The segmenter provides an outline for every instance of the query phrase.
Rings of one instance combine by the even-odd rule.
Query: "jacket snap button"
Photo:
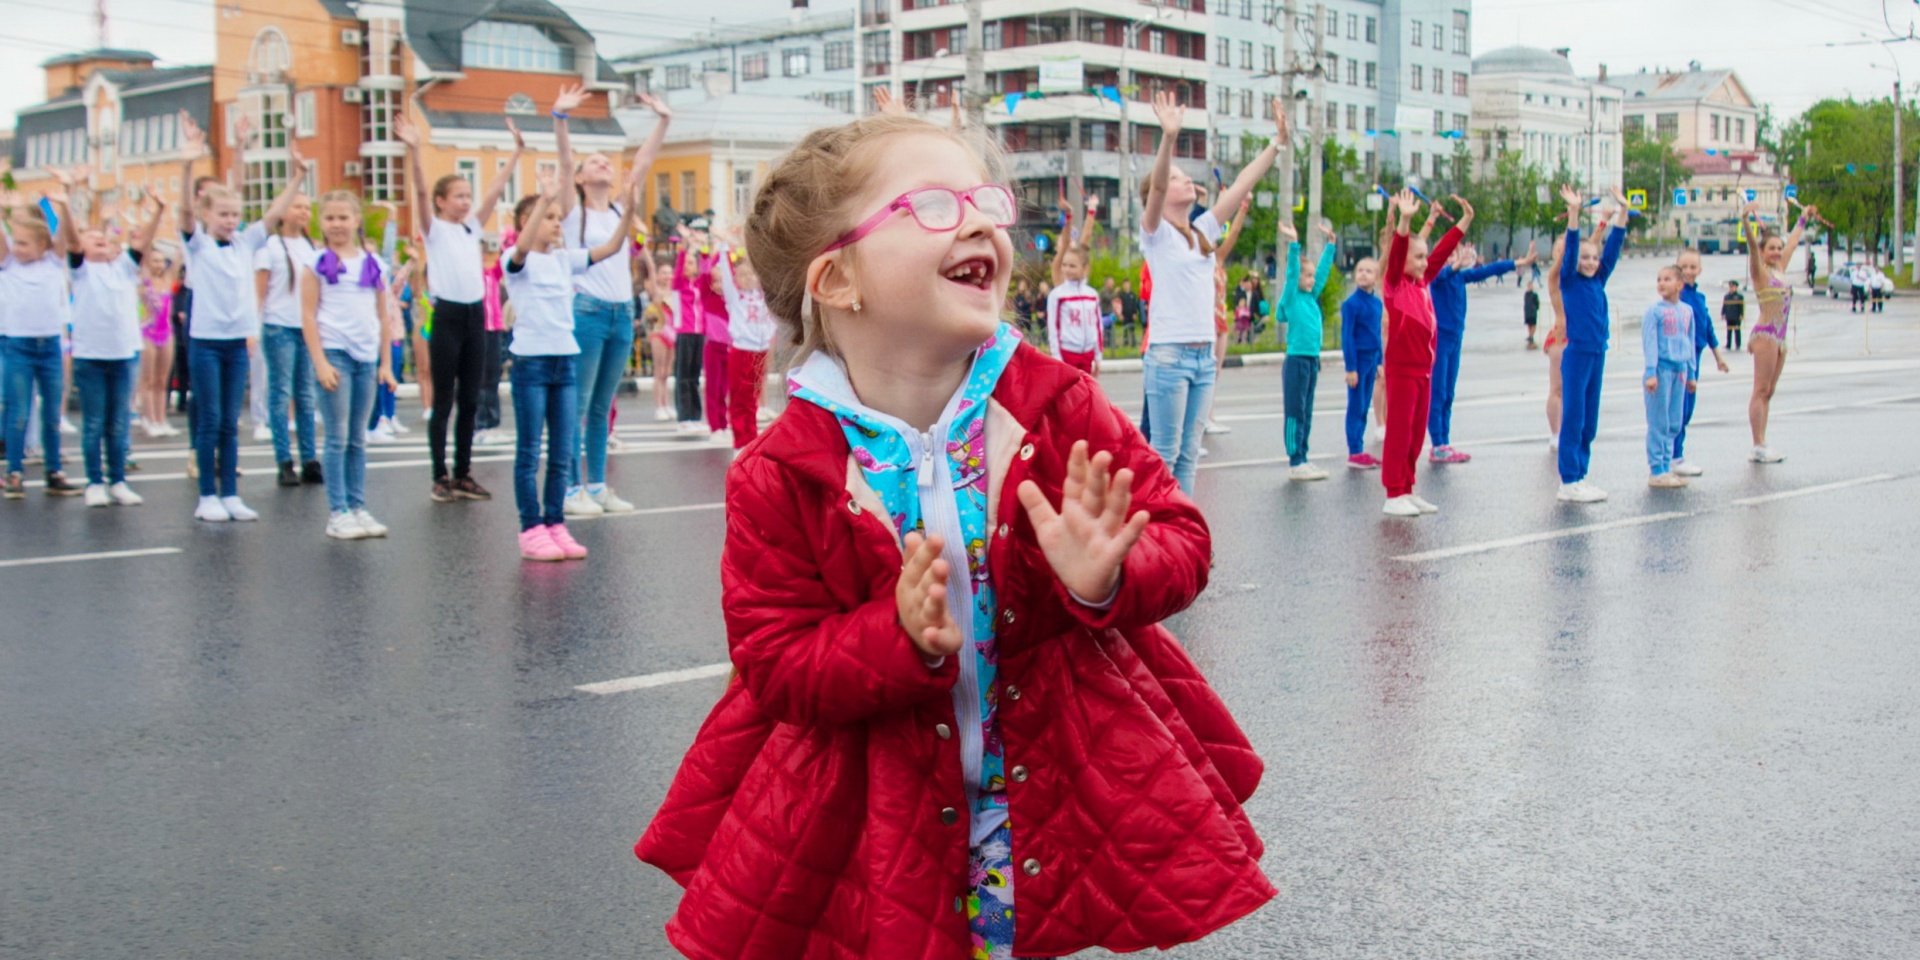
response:
[[[936,724],[935,730],[936,734],[940,739],[945,740],[951,739],[952,733],[950,726],[944,723]]]
[[[1003,623],[1012,624],[1016,618],[1014,611],[1010,608],[1003,611],[1002,616]]]
[[[857,515],[861,513],[861,508],[857,502],[850,499],[847,503],[848,508],[851,513]]]
[[[955,808],[947,807],[940,810],[940,816],[941,820],[944,824],[951,825],[957,822],[958,818],[958,812]]]
[[[1004,523],[999,525],[997,532],[998,536],[1003,538],[1009,535],[1009,526]]]
[[[1016,782],[1026,782],[1029,778],[1029,772],[1027,768],[1022,765],[1017,765],[1011,769],[1011,777]]]
[[[1027,443],[1019,450],[1019,455],[1022,460],[1030,460],[1034,454],[1035,448],[1031,443]]]
[[[1041,865],[1039,861],[1035,859],[1026,859],[1022,865],[1022,870],[1029,876],[1037,876],[1041,871]]]
[[[1019,688],[1013,685],[1008,685],[1005,689],[1006,698],[1012,701],[1017,701],[1021,698],[1022,694]]]

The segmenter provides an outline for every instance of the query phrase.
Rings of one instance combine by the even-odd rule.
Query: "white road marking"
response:
[[[76,554],[6,560],[0,560],[0,568],[56,564],[112,559],[132,558],[180,554],[184,551],[179,548],[163,547],[129,550]]]
[[[1523,535],[1398,556],[1392,559],[1412,563],[1469,555],[1613,529],[1636,526],[1693,516],[1687,512],[1665,512]]]
[[[611,520],[624,518],[683,513],[724,509],[724,502],[713,502],[662,507],[644,508],[622,513],[603,514],[593,517],[570,517],[569,522],[580,520]]]
[[[1731,505],[1744,506],[1751,506],[1857,486],[1887,481],[1895,479],[1895,474],[1877,474],[1865,477],[1745,498],[1730,501]]]
[[[574,688],[579,691],[603,696],[727,675],[732,669],[731,663],[719,663],[699,667],[663,672],[579,685]]]

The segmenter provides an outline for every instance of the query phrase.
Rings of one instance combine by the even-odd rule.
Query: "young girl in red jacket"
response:
[[[1123,952],[1193,941],[1253,911],[1275,894],[1256,862],[1263,848],[1241,807],[1259,781],[1262,764],[1217,696],[1160,622],[1193,602],[1208,578],[1210,533],[1157,456],[1090,378],[1035,350],[1003,322],[1017,203],[957,133],[912,117],[883,114],[811,134],[772,171],[756,195],[745,241],[771,310],[800,352],[785,413],[744,451],[728,475],[722,598],[735,677],[704,725],[636,852],[687,888],[666,935],[681,953],[702,960],[950,960],[1061,956],[1096,946]]]
[[[1429,254],[1425,238],[1442,211],[1436,204],[1419,236],[1410,237],[1412,220],[1421,205],[1418,196],[1404,188],[1388,208],[1389,228],[1393,233],[1383,279],[1384,297],[1388,328],[1384,355],[1386,416],[1382,456],[1386,499],[1383,510],[1387,516],[1414,517],[1437,512],[1438,507],[1413,494],[1417,463],[1429,410],[1437,328],[1429,288],[1462,238],[1461,225],[1450,228]]]

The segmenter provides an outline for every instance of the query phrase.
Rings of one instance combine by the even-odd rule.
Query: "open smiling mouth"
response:
[[[965,260],[946,270],[943,274],[949,281],[979,289],[986,289],[995,272],[995,263],[988,257],[976,257]]]

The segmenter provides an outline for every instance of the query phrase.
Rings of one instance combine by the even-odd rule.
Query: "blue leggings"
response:
[[[1358,381],[1357,386],[1347,388],[1345,427],[1349,456],[1356,456],[1364,452],[1366,425],[1374,387],[1382,361],[1380,353],[1362,353],[1356,359],[1355,366],[1346,372],[1357,374]]]
[[[1436,344],[1428,425],[1432,446],[1438,448],[1450,445],[1451,414],[1460,366],[1462,342],[1441,337]]]
[[[1563,410],[1558,457],[1558,469],[1563,483],[1573,483],[1584,479],[1588,474],[1592,444],[1597,432],[1605,358],[1605,352],[1577,352],[1568,348],[1562,355]]]

